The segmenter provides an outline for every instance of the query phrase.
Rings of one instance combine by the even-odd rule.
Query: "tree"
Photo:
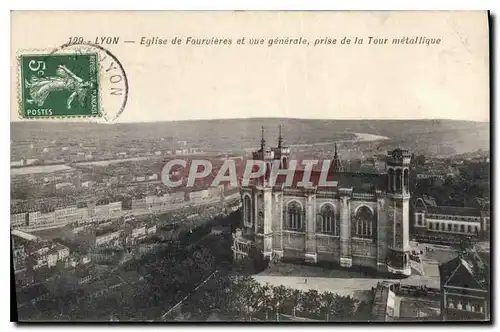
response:
[[[322,294],[321,295],[321,308],[326,320],[326,321],[330,321],[330,318],[331,314],[335,315],[338,313],[332,311],[337,300],[336,296],[332,293],[330,292],[326,292]]]
[[[240,287],[239,282],[237,277],[233,277],[228,280],[227,286],[222,288],[222,293],[220,307],[220,311],[226,316],[236,318],[242,316],[244,311],[244,302],[240,295]]]
[[[223,236],[224,235],[208,235],[205,240],[205,245],[211,250],[213,255],[218,263],[226,261],[230,261],[232,257],[231,252],[231,247],[230,240]]]
[[[290,295],[291,291],[287,288],[282,285],[272,287],[272,293],[273,297],[275,300],[276,310],[276,314],[278,318],[280,314],[286,300]]]
[[[415,157],[415,164],[419,166],[424,166],[426,162],[426,158],[425,155],[419,155]]]
[[[353,320],[366,321],[370,321],[372,317],[371,313],[371,309],[370,305],[366,302],[362,301],[358,303],[355,314],[352,318]]]
[[[264,303],[263,298],[264,292],[263,294],[262,286],[256,281],[253,278],[249,277],[244,280],[242,296],[244,296],[246,300],[246,316],[251,320],[256,312],[261,311]]]
[[[265,266],[266,261],[264,259],[262,251],[255,246],[253,244],[249,249],[247,257],[240,262],[239,267],[242,273],[247,275],[256,273],[261,271]]]
[[[217,290],[210,288],[204,289],[194,292],[190,296],[186,301],[182,309],[184,313],[190,313],[191,317],[195,317],[196,319],[203,320],[209,316],[211,312],[218,308],[218,301]]]
[[[194,262],[196,270],[197,270],[199,275],[203,277],[212,272],[215,268],[215,259],[210,250],[205,247],[201,247],[201,248],[194,252],[193,257]]]
[[[356,308],[356,300],[349,296],[340,296],[336,295],[336,308],[335,308],[337,316],[340,320],[344,320],[349,319],[352,317],[355,312]]]
[[[265,312],[265,319],[268,320],[269,318],[269,313],[272,312],[276,311],[277,304],[276,303],[276,297],[274,296],[273,289],[267,284],[261,287],[263,304],[262,303],[262,308]]]
[[[246,319],[251,320],[255,312],[259,311],[262,307],[262,287],[254,279],[248,276],[243,277],[239,276],[232,278],[229,285],[224,292],[224,299],[221,312],[228,316],[244,320]]]
[[[291,304],[292,314],[294,316],[296,316],[297,309],[299,311],[301,311],[301,307],[303,296],[303,292],[299,290],[295,289],[290,292],[289,303]]]
[[[303,302],[302,312],[307,316],[311,318],[318,319],[320,318],[320,309],[321,305],[320,300],[320,296],[317,290],[312,289],[304,293],[302,298]]]

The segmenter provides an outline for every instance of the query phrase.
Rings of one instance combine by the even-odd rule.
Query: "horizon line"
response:
[[[202,118],[198,119],[161,120],[116,121],[114,122],[90,122],[89,120],[81,119],[64,122],[65,124],[70,123],[99,124],[109,125],[118,124],[133,124],[148,123],[183,122],[206,121],[219,121],[228,120],[232,121],[237,120],[292,120],[329,121],[453,121],[462,122],[485,123],[490,123],[490,120],[477,120],[461,119],[439,118],[418,118],[398,119],[376,118],[350,119],[320,118],[310,118],[288,117],[243,117],[239,118],[220,118],[206,119]],[[10,120],[11,124],[16,123],[57,123],[66,119],[45,119],[41,118],[39,119],[22,119]]]

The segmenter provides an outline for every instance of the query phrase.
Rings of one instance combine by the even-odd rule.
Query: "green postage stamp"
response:
[[[99,83],[99,70],[97,54],[42,54],[38,55],[21,55],[19,59],[20,71],[20,115],[24,118],[78,117],[93,117],[100,116]]]

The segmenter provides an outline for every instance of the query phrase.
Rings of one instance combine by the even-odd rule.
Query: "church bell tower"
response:
[[[253,227],[252,232],[254,236],[255,245],[261,250],[263,255],[269,257],[272,255],[272,205],[272,189],[268,184],[268,180],[273,162],[276,157],[276,149],[266,146],[266,141],[264,137],[264,127],[261,128],[261,142],[259,151],[253,152],[253,159],[264,161],[266,166],[265,175],[255,181],[247,188],[242,188],[242,190],[248,193],[251,199],[243,203],[250,205],[251,211],[247,214],[252,216],[253,221],[249,224]]]
[[[411,270],[409,258],[410,254],[409,235],[409,202],[410,198],[409,181],[409,175],[411,155],[407,150],[396,149],[388,152],[387,159],[387,221],[388,225],[387,250],[387,255],[386,260],[388,271],[395,274],[406,275],[411,275]]]

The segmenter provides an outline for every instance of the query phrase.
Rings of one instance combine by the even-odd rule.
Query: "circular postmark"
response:
[[[89,84],[95,84],[98,92],[97,101],[91,101],[97,103],[98,111],[97,115],[88,119],[93,122],[113,122],[120,117],[126,107],[128,99],[129,84],[127,75],[122,64],[115,55],[108,50],[101,46],[86,42],[88,43],[68,43],[52,50],[48,56],[61,55],[65,55],[77,57],[88,55],[96,55],[91,58],[90,64],[76,61],[72,69],[76,76],[89,71],[96,76],[95,82]],[[91,72],[95,69],[95,73]]]

